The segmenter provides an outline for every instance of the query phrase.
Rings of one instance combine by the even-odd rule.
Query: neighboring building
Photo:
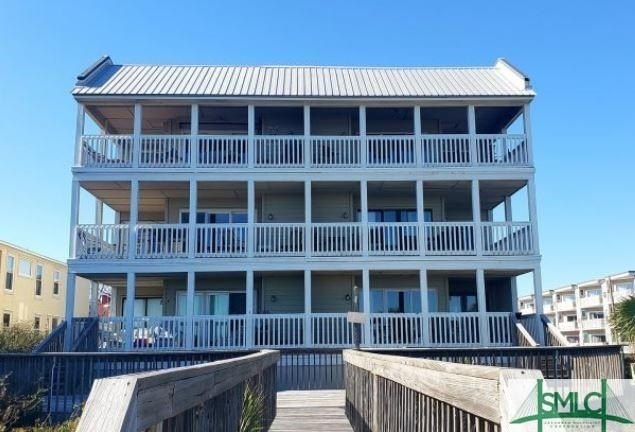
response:
[[[516,276],[533,272],[535,292],[541,293],[533,159],[529,106],[534,94],[527,77],[503,59],[491,67],[451,68],[386,68],[271,66],[256,67],[115,65],[105,56],[80,75],[72,93],[78,104],[77,133],[72,185],[70,272],[112,287],[110,317],[100,319],[100,348],[105,350],[136,349],[195,349],[255,347],[349,346],[353,334],[345,313],[356,310],[370,312],[363,333],[366,346],[457,346],[513,344],[511,317],[517,303]],[[98,204],[94,224],[78,224],[80,189],[92,196]],[[114,220],[104,223],[106,211]]]
[[[635,294],[635,270],[626,272],[567,286],[543,293],[544,312],[570,342],[584,345],[588,345],[619,342],[608,325],[608,319],[614,305]],[[519,297],[519,309],[521,313],[528,314],[534,313],[534,295]]]
[[[67,278],[67,267],[65,263],[52,259],[18,246],[0,240],[0,311],[2,315],[2,327],[7,327],[16,323],[23,322],[31,323],[35,329],[47,332],[53,329],[65,317],[65,305]],[[78,316],[88,315],[89,305],[90,281],[78,277],[74,306],[74,313]]]

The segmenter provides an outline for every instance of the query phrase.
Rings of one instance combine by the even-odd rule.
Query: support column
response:
[[[486,306],[486,292],[484,274],[484,269],[477,269],[476,272],[477,297],[477,301],[479,317],[479,327],[480,331],[481,345],[485,346],[489,346],[489,327],[487,319]]]
[[[305,257],[312,257],[312,229],[311,225],[312,217],[312,184],[310,180],[304,182],[304,200],[305,206],[304,210],[305,216]]]
[[[361,224],[362,234],[361,232],[362,246],[362,252],[363,256],[367,257],[369,252],[368,219],[368,207],[367,184],[367,180],[361,180],[360,184]]]
[[[475,111],[475,107],[472,105],[468,105],[468,127],[469,139],[470,159],[470,163],[473,167],[478,164],[478,155],[476,139]]]
[[[188,229],[188,254],[190,258],[194,258],[196,254],[197,242],[196,228],[197,212],[197,200],[198,202],[197,193],[198,186],[196,180],[190,178],[189,185],[189,205],[188,212],[189,210]]]
[[[480,197],[479,180],[472,180],[471,186],[472,204],[473,217],[474,229],[473,229],[475,249],[477,257],[482,255],[482,238],[481,234],[482,230],[481,224]]]
[[[541,269],[539,264],[533,270],[534,297],[535,311],[537,322],[538,328],[542,330],[543,326],[541,319],[541,316],[544,312],[543,305],[542,288]],[[538,340],[535,341],[541,345],[544,345],[544,332],[540,331],[538,333]]]
[[[255,253],[255,182],[252,180],[248,180],[247,185],[247,249],[248,257],[253,257]]]
[[[415,163],[417,167],[423,166],[422,140],[421,139],[421,123],[420,106],[414,106],[414,127],[415,149]]]
[[[65,319],[67,324],[64,336],[64,351],[68,352],[72,349],[73,337],[72,331],[73,327],[74,305],[75,301],[76,275],[70,271],[67,273],[66,290]]]
[[[510,280],[511,299],[512,305],[512,312],[517,314],[518,310],[518,302],[517,281],[517,277],[513,276]]]
[[[134,259],[136,252],[137,241],[136,240],[136,228],[138,221],[138,209],[139,187],[139,182],[137,179],[131,180],[130,211],[129,212],[128,235],[129,233],[128,242],[128,259]]]
[[[136,274],[133,272],[127,272],[126,291],[126,303],[124,313],[124,329],[123,333],[125,338],[124,341],[124,347],[125,351],[132,351],[134,339],[134,306],[136,294]]]
[[[309,347],[313,345],[312,336],[312,327],[311,312],[312,308],[311,299],[312,291],[311,270],[304,270],[304,336],[305,346]]]
[[[194,308],[195,286],[195,271],[188,271],[187,276],[186,309],[187,324],[186,333],[186,348],[192,350],[194,345]]]
[[[505,217],[505,221],[508,222],[514,221],[513,220],[512,207],[511,196],[506,196],[505,199],[504,203]]]
[[[366,133],[367,128],[366,123],[366,106],[359,106],[359,124],[360,146],[360,154],[361,158],[360,161],[362,167],[366,167],[368,160],[368,152],[366,140]]]
[[[191,109],[191,122],[190,155],[190,168],[196,168],[198,164],[198,154],[199,148],[198,144],[199,124],[199,104],[192,104]]]
[[[575,284],[573,284],[576,312],[576,319],[578,326],[578,333],[579,343],[582,343],[583,339],[583,315],[580,300],[581,302],[580,291],[579,287]]]
[[[98,300],[100,283],[92,281],[90,281],[89,305],[88,317],[96,317],[97,315]]]
[[[255,134],[255,105],[248,105],[248,140],[247,159],[248,167],[253,169],[255,160],[255,142],[254,138]]]
[[[614,310],[614,298],[612,290],[612,285],[610,277],[605,277],[607,278],[602,279],[601,286],[601,294],[602,308],[604,316],[605,321],[607,321],[609,316]],[[616,341],[610,325],[605,325],[605,336],[607,343],[612,344]],[[584,342],[581,339],[580,343]]]
[[[304,167],[308,169],[311,165],[311,144],[310,139],[311,133],[310,126],[311,122],[310,117],[310,106],[305,104],[303,108],[304,134]]]
[[[78,180],[73,179],[71,189],[71,208],[70,221],[69,244],[69,257],[74,259],[77,255],[77,239],[76,228],[78,224],[79,219],[80,197],[80,184]]]
[[[416,195],[417,217],[418,242],[419,254],[423,256],[425,253],[426,244],[425,233],[425,225],[424,227],[425,219],[424,194],[423,181],[417,179],[416,184]]]
[[[429,346],[429,314],[428,295],[428,291],[427,270],[422,268],[419,272],[420,292],[421,314],[421,342],[423,346]]]
[[[103,224],[103,203],[101,200],[97,199],[95,201],[95,224],[99,225]]]
[[[533,251],[535,255],[539,255],[540,251],[538,231],[538,225],[535,182],[533,176],[528,179],[527,184],[527,192],[529,204],[529,216],[531,225],[532,233]]]
[[[133,168],[138,168],[140,159],[141,149],[142,116],[142,105],[139,103],[134,104],[133,131],[133,141],[132,164]]]
[[[246,348],[252,348],[254,344],[254,329],[253,325],[254,301],[254,274],[253,270],[246,270],[246,324],[245,322],[246,329],[245,336]]]
[[[81,166],[82,162],[83,145],[82,144],[85,125],[85,106],[79,102],[77,106],[76,131],[75,149],[74,158],[74,166]]]
[[[363,345],[370,345],[371,341],[371,320],[370,315],[371,311],[370,304],[370,284],[369,269],[362,269],[362,280],[363,302],[363,311],[365,315],[365,323],[363,333]]]
[[[533,143],[533,139],[531,127],[531,118],[530,107],[529,103],[523,105],[523,127],[527,143],[527,147],[528,163],[533,166],[534,162]]]

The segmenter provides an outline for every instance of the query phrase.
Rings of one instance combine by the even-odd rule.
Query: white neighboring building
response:
[[[270,66],[257,67],[116,65],[105,56],[79,76],[73,92],[78,108],[72,187],[70,272],[113,287],[111,315],[100,324],[100,349],[229,349],[259,347],[350,347],[352,331],[345,314],[353,309],[368,312],[363,344],[370,346],[506,346],[514,344],[513,312],[517,303],[516,276],[534,272],[534,292],[542,292],[529,106],[535,95],[527,77],[503,59],[491,67],[397,68]],[[79,224],[79,196],[82,189],[98,202],[94,223]],[[114,212],[114,221],[105,224],[103,208]]]
[[[614,305],[635,294],[635,270],[626,272],[567,286],[553,290],[543,292],[544,313],[551,321],[570,342],[584,345],[588,345],[619,342],[613,334],[608,324],[608,318]],[[534,313],[534,295],[519,297],[519,311],[524,314]]]

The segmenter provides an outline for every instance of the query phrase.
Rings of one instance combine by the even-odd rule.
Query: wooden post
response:
[[[248,144],[247,155],[248,167],[253,169],[255,160],[255,142],[254,138],[255,134],[255,105],[248,105]]]
[[[540,248],[539,244],[537,212],[536,195],[535,182],[533,176],[528,179],[527,184],[527,191],[529,206],[529,214],[531,226],[532,234],[532,248],[535,255],[540,255]]]
[[[367,128],[366,121],[366,106],[359,106],[359,124],[360,146],[360,154],[361,158],[360,161],[362,167],[367,167],[368,157],[368,152],[366,138],[366,133]]]
[[[254,274],[253,270],[249,269],[245,272],[246,274],[246,324],[245,322],[246,329],[245,336],[246,348],[252,348],[254,344],[254,338],[253,317],[254,309],[253,311],[254,301]]]
[[[80,184],[78,180],[72,179],[71,196],[71,205],[70,224],[69,247],[69,258],[77,258],[77,235],[76,231],[79,220],[80,196]]]
[[[128,259],[134,259],[137,247],[136,234],[136,229],[138,221],[138,211],[139,189],[139,181],[135,178],[131,180],[130,208],[129,212],[128,247]]]
[[[191,104],[191,132],[190,145],[190,166],[193,170],[197,167],[198,163],[198,154],[199,148],[198,144],[199,124],[199,104]]]
[[[363,311],[366,317],[366,321],[364,327],[364,345],[371,345],[371,320],[370,315],[371,311],[370,304],[370,283],[369,270],[366,268],[362,270],[362,280],[363,302]]]
[[[415,155],[415,163],[417,167],[423,166],[422,138],[421,125],[421,111],[420,106],[414,106],[414,123]]]
[[[509,222],[513,221],[512,207],[512,203],[511,196],[509,196],[509,195],[505,197],[504,205],[505,215],[505,221]]]
[[[360,183],[360,193],[361,215],[361,225],[362,233],[361,237],[362,243],[362,256],[367,257],[369,253],[369,238],[368,215],[368,204],[367,181],[363,179]]]
[[[309,347],[313,345],[312,338],[313,333],[312,332],[311,312],[312,310],[312,289],[311,270],[304,270],[304,338],[305,346]]]
[[[531,127],[531,118],[530,107],[529,103],[523,104],[523,127],[525,135],[526,143],[527,143],[528,163],[533,166],[534,162],[533,139]]]
[[[484,346],[489,346],[489,327],[487,319],[486,306],[486,291],[484,275],[484,269],[476,269],[477,300],[479,317],[479,327],[481,344]]]
[[[136,274],[133,272],[127,272],[126,289],[126,306],[124,312],[124,351],[133,351],[134,335],[134,306],[136,294]]]
[[[72,332],[73,326],[74,311],[76,284],[76,274],[69,272],[67,273],[66,294],[65,314],[66,326],[66,330],[64,334],[64,351],[68,352],[71,350],[73,342],[73,336]]]
[[[421,335],[422,346],[429,346],[429,316],[428,293],[427,269],[420,269],[419,274],[420,292],[421,314]]]
[[[418,243],[419,253],[421,256],[425,255],[426,244],[425,233],[425,217],[424,194],[423,181],[417,179],[416,184],[416,198],[417,214],[417,218],[418,226],[417,224]]]
[[[195,286],[195,271],[187,271],[187,282],[186,305],[187,328],[186,329],[186,348],[190,350],[194,348],[194,308]],[[199,341],[202,346],[205,346],[205,342]]]
[[[311,131],[310,124],[311,126],[310,113],[310,105],[304,105],[303,110],[304,139],[304,149],[303,153],[304,159],[304,166],[307,170],[311,165]]]
[[[134,104],[133,131],[133,141],[132,164],[133,168],[138,168],[140,163],[141,145],[142,121],[142,105],[139,103]]]
[[[475,109],[474,105],[468,105],[468,128],[469,138],[470,160],[470,165],[475,166],[478,164],[478,153],[476,139]]]
[[[247,252],[249,258],[253,257],[255,253],[255,186],[255,182],[252,180],[248,180],[247,183]]]
[[[197,237],[196,228],[198,200],[197,195],[197,189],[198,187],[196,179],[190,179],[189,184],[189,207],[188,230],[188,249],[190,258],[195,258],[197,249]]]
[[[541,271],[539,263],[533,270],[534,298],[535,310],[535,314],[537,321],[537,328],[542,329],[543,327],[541,319],[541,315],[544,313],[543,306],[542,288]],[[544,332],[539,330],[536,342],[541,345],[544,345],[545,342],[544,337]]]
[[[83,143],[83,139],[85,124],[85,106],[79,102],[77,105],[76,132],[75,144],[74,165],[77,166],[81,166],[82,162]]]
[[[479,180],[474,179],[476,180],[472,180],[471,187],[473,217],[474,227],[473,231],[474,239],[475,251],[477,256],[482,256],[482,239],[481,235],[482,229],[481,224],[480,197]]]
[[[305,237],[304,241],[305,245],[305,255],[307,258],[312,256],[312,228],[311,224],[312,220],[312,184],[310,180],[304,181],[304,202],[305,206],[304,210],[305,216]]]

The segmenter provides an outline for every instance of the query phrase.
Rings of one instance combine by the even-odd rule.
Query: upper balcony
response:
[[[385,107],[237,106],[195,105],[137,105],[88,105],[84,107],[90,122],[80,109],[75,166],[89,169],[192,170],[215,169],[294,170],[411,168],[448,169],[479,167],[499,167],[528,168],[533,164],[523,106]]]

